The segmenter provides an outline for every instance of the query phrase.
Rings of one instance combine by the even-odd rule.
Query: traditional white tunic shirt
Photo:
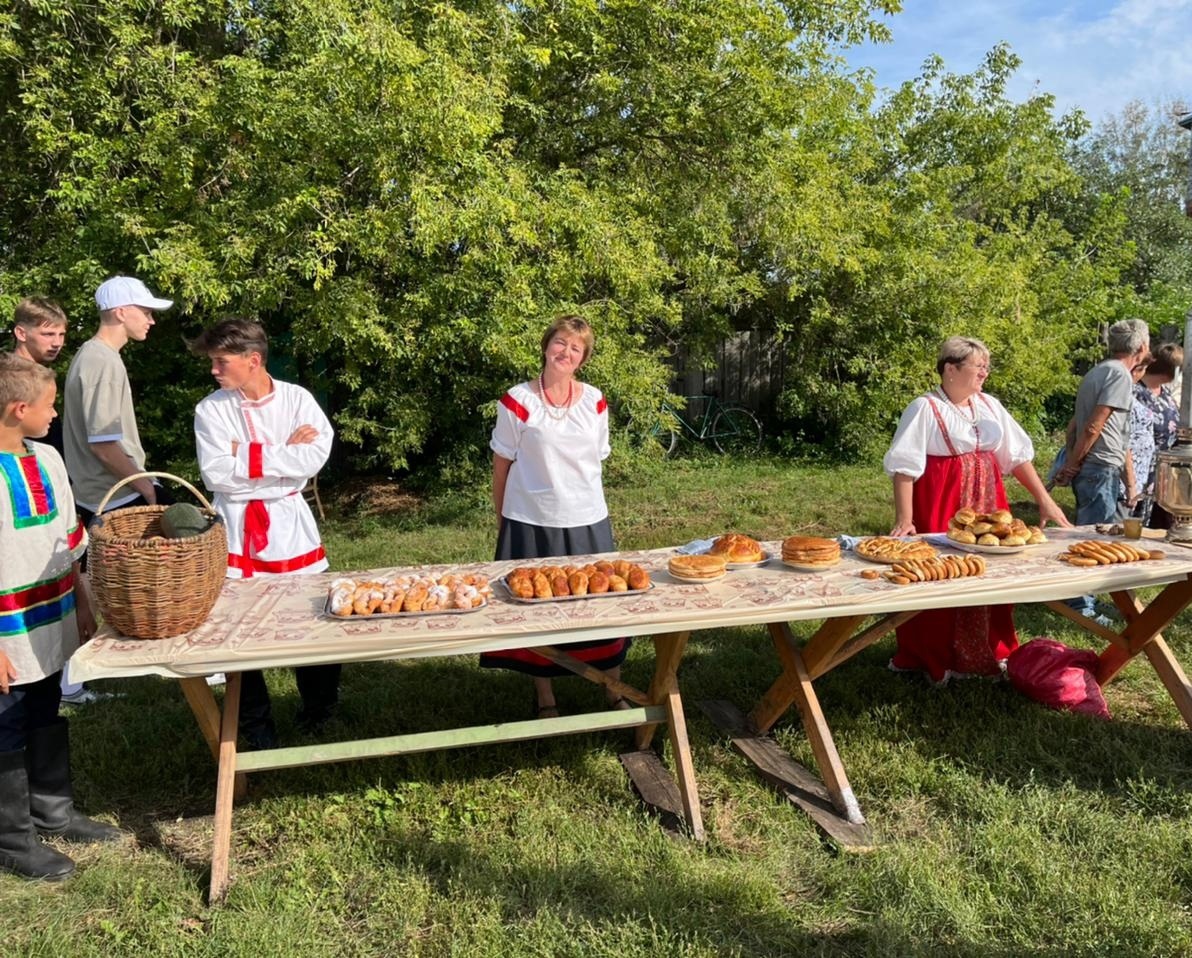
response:
[[[227,576],[235,578],[264,574],[322,571],[329,566],[315,520],[301,493],[309,479],[316,475],[328,459],[334,434],[331,424],[311,394],[299,385],[273,380],[273,391],[260,400],[248,400],[240,390],[217,390],[199,403],[194,416],[199,467],[206,487],[214,493],[213,504],[226,523],[229,548]],[[287,439],[301,425],[311,425],[319,432],[315,442],[287,445]],[[232,440],[240,444],[233,455]]]
[[[78,646],[79,639],[76,621],[73,566],[86,548],[86,535],[77,517],[64,463],[56,450],[46,445],[26,440],[24,454],[0,453],[0,648],[14,665],[17,686],[35,682],[59,671]]]
[[[888,475],[903,474],[917,480],[926,469],[926,456],[947,456],[979,451],[992,451],[1002,475],[1009,474],[1020,464],[1034,460],[1033,442],[996,398],[982,392],[972,396],[972,409],[976,411],[975,422],[967,404],[959,410],[938,390],[912,401],[904,411],[897,430],[882,463]],[[932,403],[944,422],[952,448],[948,446],[937,422]]]
[[[513,387],[500,400],[490,446],[497,455],[512,461],[505,489],[502,516],[517,521],[548,528],[573,528],[597,523],[609,516],[602,488],[602,462],[610,453],[607,404],[599,389],[579,382],[580,398],[563,412],[555,406],[548,409],[527,382]]]

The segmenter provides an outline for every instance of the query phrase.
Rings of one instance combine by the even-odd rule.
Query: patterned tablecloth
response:
[[[1013,555],[987,557],[987,573],[983,577],[904,585],[861,577],[862,570],[882,568],[849,554],[829,572],[805,573],[784,566],[776,558],[759,567],[733,571],[709,583],[682,583],[664,571],[673,548],[620,554],[650,569],[655,587],[646,593],[528,605],[512,602],[498,584],[488,606],[470,613],[393,619],[333,618],[322,615],[329,583],[341,573],[229,580],[205,624],[174,640],[136,641],[104,630],[72,657],[69,674],[73,681],[150,674],[181,677],[265,667],[469,654],[498,649],[707,628],[1004,602],[1029,602],[1163,584],[1192,575],[1192,551],[1164,544],[1147,544],[1167,551],[1163,560],[1081,569],[1055,559],[1069,541],[1096,536],[1091,529],[1049,531],[1050,542]],[[421,567],[417,571],[436,575],[451,570],[483,573],[495,579],[521,562]],[[764,544],[774,557],[780,555],[780,542]],[[412,570],[371,570],[370,576]]]

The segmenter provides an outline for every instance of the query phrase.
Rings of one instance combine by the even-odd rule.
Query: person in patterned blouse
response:
[[[1165,343],[1157,349],[1134,388],[1134,405],[1131,412],[1131,444],[1136,481],[1141,498],[1135,514],[1143,518],[1151,528],[1170,528],[1170,515],[1154,502],[1155,469],[1158,453],[1169,449],[1175,444],[1179,420],[1179,406],[1168,387],[1172,383],[1183,363],[1183,349],[1177,344]]]

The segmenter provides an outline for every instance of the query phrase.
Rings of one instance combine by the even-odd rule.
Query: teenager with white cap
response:
[[[141,445],[127,372],[119,352],[131,341],[144,341],[155,322],[154,312],[171,308],[173,301],[155,296],[141,281],[133,277],[115,276],[102,283],[94,294],[101,321],[96,335],[81,346],[70,364],[64,387],[64,429],[66,465],[74,488],[77,507],[84,524],[88,524],[100,502],[115,482],[145,470],[145,454]],[[163,502],[163,490],[148,479],[138,479],[107,504],[107,509]]]

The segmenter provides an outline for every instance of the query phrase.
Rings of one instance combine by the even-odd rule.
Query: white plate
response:
[[[810,573],[827,571],[833,568],[839,564],[841,560],[838,559],[830,563],[814,565],[801,563],[782,559],[781,561],[783,565],[796,570]]]
[[[773,554],[763,551],[763,559],[751,562],[726,562],[726,570],[735,570],[753,568],[763,565],[768,562],[773,558]],[[709,549],[695,554],[700,555],[707,555],[712,554]]]
[[[970,553],[978,553],[995,555],[999,554],[1006,555],[1019,553],[1031,547],[1027,545],[1015,546],[996,546],[964,543],[949,539],[947,545],[951,548]],[[1037,546],[1044,543],[1036,543]]]

